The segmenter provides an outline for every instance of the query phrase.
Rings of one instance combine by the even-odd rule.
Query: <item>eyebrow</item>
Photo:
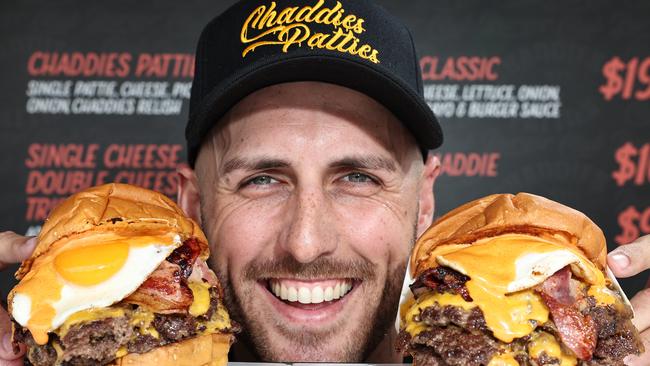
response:
[[[261,170],[279,168],[284,168],[289,166],[290,164],[283,160],[264,157],[259,158],[250,159],[242,158],[234,158],[228,161],[224,164],[223,171],[223,175],[228,174],[236,170]]]
[[[385,170],[391,172],[395,172],[397,168],[394,160],[384,157],[376,155],[372,155],[368,156],[352,156],[343,158],[330,164],[331,167],[338,168],[344,167],[359,168],[371,170]]]
[[[394,173],[397,169],[395,162],[393,160],[380,156],[372,155],[370,156],[348,156],[335,161],[328,165],[332,168],[358,168],[372,170],[385,170]],[[285,168],[290,166],[289,162],[279,159],[264,157],[250,159],[244,158],[234,158],[226,161],[223,167],[223,175],[226,175],[236,170],[263,170],[270,169]]]

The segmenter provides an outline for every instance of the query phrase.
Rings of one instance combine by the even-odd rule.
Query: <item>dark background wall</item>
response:
[[[446,135],[446,142],[438,152],[443,163],[443,173],[435,189],[438,216],[473,198],[493,193],[526,191],[549,197],[585,212],[604,229],[610,249],[650,232],[650,22],[650,3],[644,0],[623,2],[601,1],[518,1],[384,0],[379,2],[406,22],[413,31],[421,59],[427,99],[439,116]],[[183,134],[186,119],[195,43],[204,24],[229,5],[231,1],[121,1],[99,2],[30,0],[0,3],[1,78],[0,97],[0,182],[0,230],[12,230],[22,234],[36,234],[45,215],[58,200],[86,186],[115,180],[143,185],[174,197],[176,186],[173,170],[186,158]],[[643,275],[622,282],[629,295],[644,287],[647,278]],[[15,267],[1,273],[0,288],[4,297],[14,282],[12,272]]]

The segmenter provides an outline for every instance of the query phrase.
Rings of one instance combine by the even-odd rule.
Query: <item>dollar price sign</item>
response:
[[[604,97],[608,101],[612,99],[614,95],[620,93],[623,86],[623,78],[619,75],[620,71],[624,69],[625,65],[619,57],[614,57],[604,65],[602,71],[604,76],[607,80],[606,84],[600,86],[599,90]]]
[[[619,187],[622,186],[635,175],[636,167],[635,163],[630,159],[637,155],[638,151],[631,143],[627,142],[621,147],[616,151],[615,158],[619,165],[619,169],[611,174]]]
[[[629,206],[628,208],[619,214],[618,221],[619,225],[623,231],[623,232],[615,237],[615,241],[620,245],[627,244],[631,242],[636,239],[639,235],[639,230],[636,225],[634,221],[639,219],[641,214],[634,206]]]

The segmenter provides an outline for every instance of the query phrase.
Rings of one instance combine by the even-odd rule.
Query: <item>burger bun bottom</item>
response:
[[[228,361],[228,351],[233,340],[233,336],[229,334],[207,334],[185,340],[156,348],[148,352],[142,354],[132,353],[117,359],[110,366],[125,366],[129,365],[152,366],[226,366]]]

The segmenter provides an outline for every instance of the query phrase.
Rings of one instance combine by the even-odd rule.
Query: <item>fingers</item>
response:
[[[633,242],[619,247],[608,254],[607,262],[614,275],[618,277],[630,277],[650,268],[650,235],[639,238]],[[646,289],[636,294],[630,301],[635,311],[635,316],[632,320],[633,323],[641,333],[641,338],[645,347],[646,351],[639,356],[629,356],[625,358],[625,365],[636,366],[650,365],[650,289]]]
[[[650,235],[646,235],[629,244],[623,245],[608,254],[608,264],[615,276],[620,277],[630,277],[650,268]]]
[[[635,315],[632,321],[635,326],[639,331],[643,331],[650,328],[650,288],[641,291],[636,294],[630,301],[634,310]]]
[[[17,263],[29,258],[35,247],[37,239],[28,237],[21,236],[12,232],[0,232],[0,269],[5,268],[8,264]],[[19,366],[23,365],[23,356],[25,352],[25,346],[21,345],[14,347],[11,340],[11,323],[8,314],[4,309],[0,307],[0,366]]]
[[[4,232],[0,232],[0,269],[5,268],[8,264],[17,263],[29,258],[35,247],[36,243],[36,238],[22,236],[9,231]]]
[[[630,355],[632,356],[627,356],[624,360],[625,365],[632,366],[646,366],[650,364],[650,330],[645,332],[641,333],[641,338],[643,342],[646,351],[639,356]]]
[[[26,347],[21,343],[18,348],[14,350],[11,340],[11,336],[7,335],[2,341],[2,345],[0,348],[0,366],[21,366],[25,364],[23,360]]]
[[[21,345],[16,349],[14,349],[11,339],[11,323],[7,312],[0,306],[0,366],[14,366],[23,365],[22,359],[25,352],[25,346]]]

